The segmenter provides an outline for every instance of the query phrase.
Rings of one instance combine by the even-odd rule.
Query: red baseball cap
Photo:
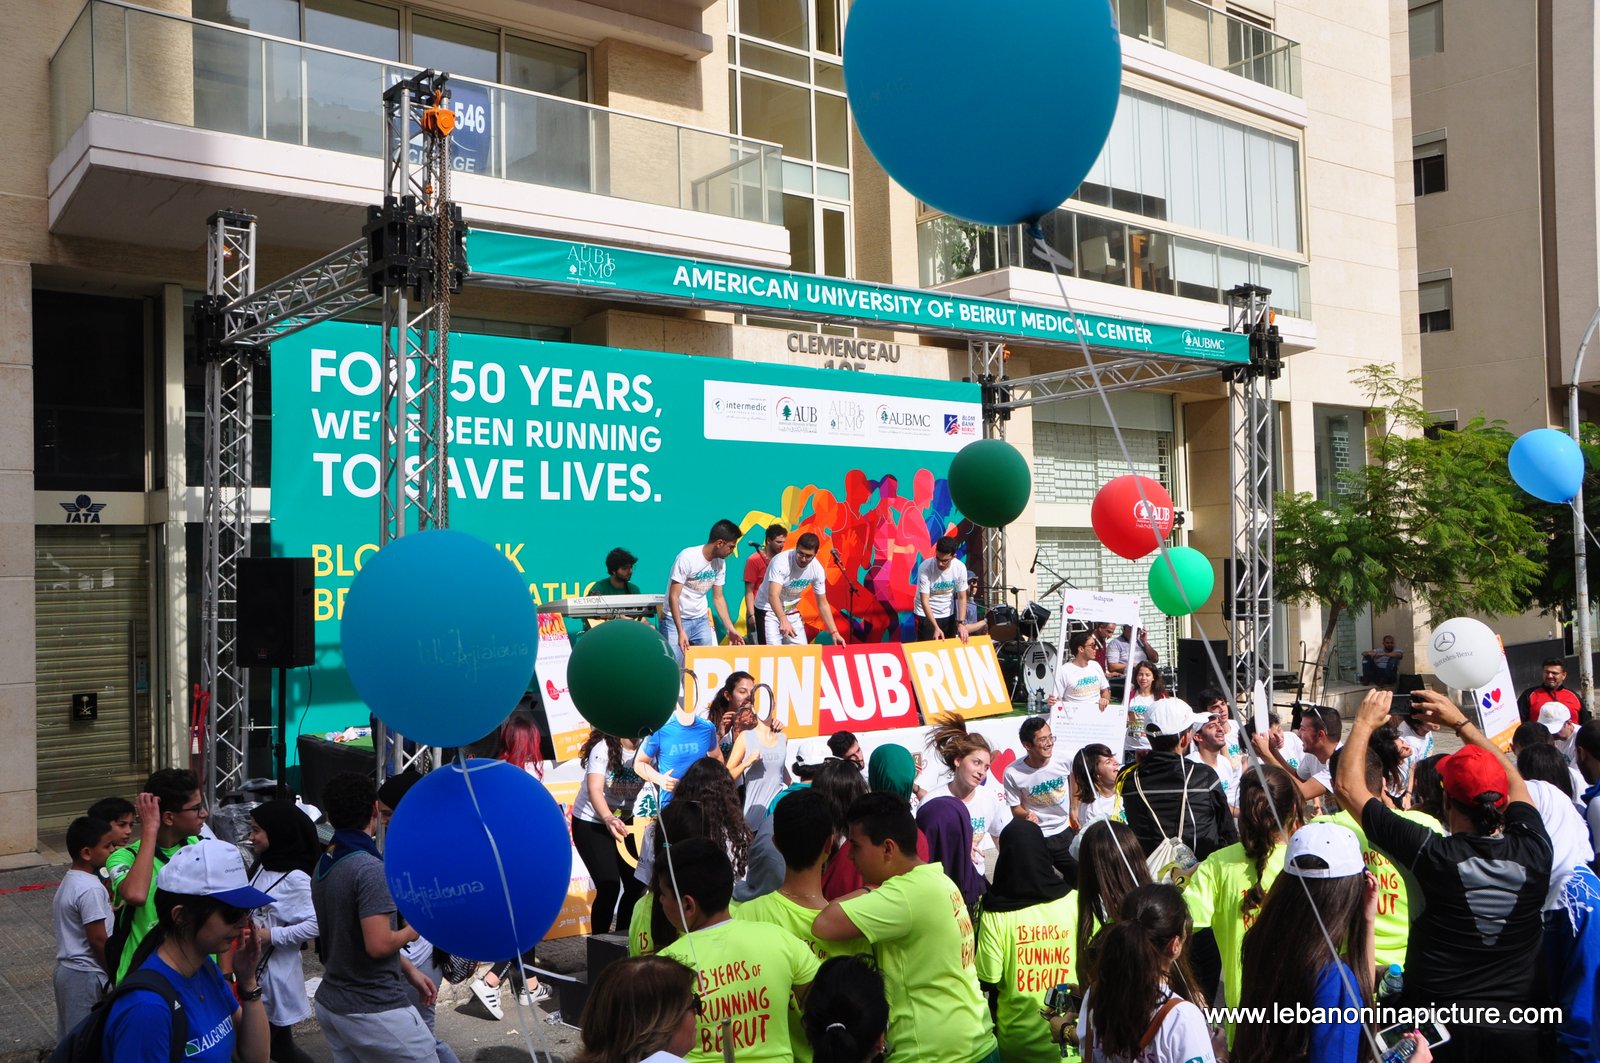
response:
[[[1507,803],[1508,780],[1503,765],[1494,755],[1478,746],[1467,746],[1439,761],[1438,768],[1444,790],[1453,800],[1465,804],[1473,804],[1480,795],[1491,792],[1500,796],[1494,806],[1502,809]]]

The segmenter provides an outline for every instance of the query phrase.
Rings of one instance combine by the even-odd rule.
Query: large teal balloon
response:
[[[1555,503],[1570,503],[1582,486],[1585,473],[1585,459],[1579,445],[1566,433],[1550,428],[1528,431],[1514,442],[1508,456],[1509,470],[1514,481],[1525,491],[1544,501]]]
[[[384,869],[396,906],[417,931],[438,947],[458,956],[487,961],[505,960],[531,950],[547,934],[560,913],[570,885],[572,850],[563,811],[543,785],[526,771],[503,761],[471,760],[430,771],[408,791],[395,810],[385,838]]]
[[[650,625],[624,620],[614,620],[595,627],[577,641],[568,663],[567,678],[572,701],[586,720],[598,730],[618,737],[639,738],[663,726],[674,709],[681,689],[681,674],[661,635]]]
[[[516,706],[532,680],[537,646],[537,616],[524,579],[513,565],[491,545],[461,531],[437,530],[407,535],[392,541],[366,560],[350,587],[341,620],[341,640],[346,669],[359,696],[383,722],[409,739],[425,745],[456,747],[474,742],[495,729]]]
[[[1170,548],[1152,558],[1147,584],[1151,599],[1163,614],[1174,617],[1186,615],[1199,609],[1211,595],[1214,587],[1214,574],[1210,560],[1195,548],[1179,546]]]
[[[1117,110],[1122,74],[1121,42],[1109,0],[856,0],[850,11],[843,51],[845,81],[851,109],[864,141],[886,172],[921,200],[952,215],[990,226],[1032,221],[1060,206],[1077,188],[1101,152]]]
[[[968,444],[952,459],[948,479],[951,497],[962,514],[980,526],[995,528],[1011,523],[1026,509],[1031,493],[1031,475],[1027,461],[1014,447],[1000,439],[984,439]]]

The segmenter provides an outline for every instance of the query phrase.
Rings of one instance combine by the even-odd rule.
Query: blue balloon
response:
[[[1121,42],[1109,0],[857,0],[850,11],[843,53],[846,90],[861,136],[886,172],[925,203],[960,218],[996,226],[1033,221],[1060,206],[1077,188],[1101,152],[1116,113],[1122,77]]]
[[[462,766],[454,762],[427,774],[409,790],[396,809],[385,836],[384,869],[396,906],[424,939],[453,954],[482,961],[503,961],[531,949],[545,937],[559,915],[568,892],[571,873],[571,842],[561,808],[540,782],[525,771],[503,761],[474,759]]]
[[[1565,433],[1555,429],[1545,428],[1527,432],[1514,442],[1508,456],[1509,471],[1514,481],[1526,492],[1544,501],[1555,503],[1568,503],[1575,497],[1582,486],[1586,469],[1584,456],[1578,444]]]
[[[341,622],[341,638],[346,668],[358,694],[384,723],[406,737],[426,745],[457,747],[477,741],[498,727],[527,690],[533,673],[538,635],[536,611],[525,582],[514,566],[490,545],[461,531],[437,530],[402,536],[368,558],[349,589]]]

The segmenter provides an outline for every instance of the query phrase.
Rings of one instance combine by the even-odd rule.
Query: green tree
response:
[[[1513,437],[1498,423],[1478,418],[1451,431],[1427,432],[1431,422],[1420,399],[1420,381],[1401,377],[1392,366],[1368,365],[1350,373],[1368,399],[1374,423],[1366,441],[1367,463],[1341,475],[1329,500],[1298,492],[1276,496],[1275,577],[1277,597],[1288,602],[1325,604],[1327,621],[1317,659],[1319,675],[1325,667],[1337,622],[1344,611],[1386,610],[1409,598],[1427,604],[1437,618],[1476,612],[1491,615],[1519,612],[1529,607],[1544,575],[1548,536],[1511,480],[1506,459]]]

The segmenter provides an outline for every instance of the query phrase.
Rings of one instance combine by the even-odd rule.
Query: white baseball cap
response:
[[[1558,734],[1566,726],[1571,723],[1571,716],[1567,707],[1558,702],[1550,701],[1544,704],[1539,713],[1537,722],[1552,734]]]
[[[240,850],[233,844],[218,840],[202,840],[177,851],[157,874],[155,886],[165,892],[179,895],[209,897],[241,909],[255,909],[276,903],[272,896],[250,885]]]
[[[1148,734],[1160,736],[1179,736],[1212,720],[1211,714],[1195,712],[1187,702],[1178,697],[1169,697],[1155,701],[1147,712],[1145,729]]]
[[[1284,861],[1283,872],[1303,878],[1333,879],[1347,877],[1363,873],[1366,867],[1358,838],[1349,828],[1333,823],[1312,823],[1298,829],[1290,839]],[[1305,868],[1297,866],[1296,859],[1302,856],[1316,856],[1327,865],[1322,868]]]

